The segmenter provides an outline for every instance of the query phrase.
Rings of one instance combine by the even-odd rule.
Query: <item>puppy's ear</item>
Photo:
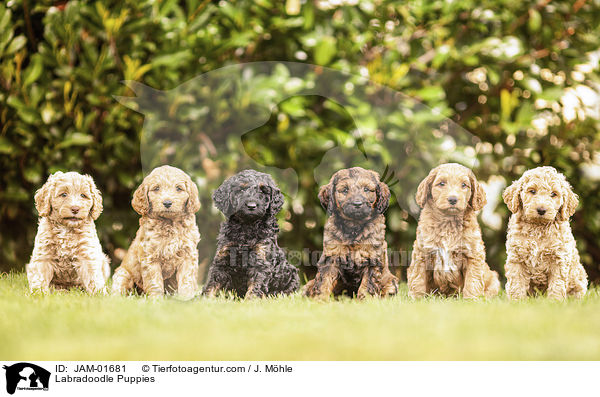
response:
[[[186,203],[186,210],[190,213],[195,213],[200,210],[201,204],[199,198],[199,194],[197,186],[195,182],[190,178],[186,182],[187,191],[188,195],[188,199]]]
[[[569,183],[565,180],[563,183],[563,195],[564,201],[558,213],[558,221],[568,221],[570,217],[574,214],[577,207],[579,203],[578,195],[573,192],[572,188]]]
[[[132,206],[137,213],[143,216],[148,215],[151,211],[150,204],[148,198],[148,184],[145,178],[142,184],[135,190],[132,201]]]
[[[513,213],[517,213],[522,207],[521,199],[520,196],[520,192],[522,188],[522,183],[520,179],[515,181],[508,187],[504,191],[502,195],[503,199],[507,206],[509,210]]]
[[[271,200],[269,208],[270,212],[272,215],[276,215],[281,209],[284,203],[284,197],[280,189],[273,185],[274,186],[269,186],[271,191]]]
[[[379,214],[383,214],[387,209],[389,205],[390,195],[390,191],[388,185],[383,182],[379,180],[376,190],[377,195],[377,199],[375,203],[375,209]]]
[[[231,214],[232,209],[230,199],[230,184],[228,180],[224,181],[213,193],[212,198],[215,205],[217,209],[221,211],[228,218]]]
[[[487,202],[486,194],[481,184],[478,182],[473,173],[472,172],[470,176],[471,188],[471,197],[469,202],[471,207],[474,211],[478,211],[482,209]]]
[[[334,194],[334,182],[330,180],[330,183],[321,187],[318,194],[318,197],[322,206],[327,212],[328,214],[332,214],[334,210],[334,205],[333,201],[335,200],[333,196]]]
[[[93,220],[98,219],[103,210],[103,206],[102,197],[100,191],[98,190],[92,177],[86,174],[84,177],[89,185],[92,197],[92,203],[93,201],[92,207],[90,211],[90,215]]]
[[[418,187],[416,195],[416,201],[419,207],[423,208],[427,202],[431,194],[431,186],[437,174],[437,168],[433,168],[430,172],[426,178],[422,180]]]
[[[47,181],[36,193],[34,198],[35,202],[35,205],[40,217],[45,217],[50,215],[52,209],[51,206],[51,198],[53,194],[55,185],[56,178],[64,174],[59,171],[49,176]]]

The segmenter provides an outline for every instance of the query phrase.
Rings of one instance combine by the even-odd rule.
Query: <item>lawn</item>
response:
[[[600,359],[600,290],[592,289],[582,301],[553,302],[543,297],[516,303],[508,301],[505,296],[486,301],[472,302],[455,299],[431,298],[418,302],[409,300],[405,285],[394,299],[358,301],[346,299],[324,303],[312,301],[299,295],[283,298],[248,301],[219,299],[211,300],[201,299],[185,302],[170,298],[153,301],[138,297],[90,297],[79,291],[56,292],[47,296],[28,296],[26,278],[21,272],[0,275],[0,340],[0,357],[4,360],[596,360]]]

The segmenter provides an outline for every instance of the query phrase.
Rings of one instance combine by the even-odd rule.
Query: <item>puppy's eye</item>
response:
[[[67,197],[67,193],[64,192],[60,194],[60,197]]]
[[[369,192],[372,190],[367,187],[365,187],[364,190],[365,192]]]
[[[443,182],[439,182],[438,185],[438,186],[442,187],[446,185],[446,182],[442,181]]]
[[[555,192],[552,192],[551,195],[551,197],[556,197],[559,195]]]
[[[184,189],[180,186],[176,186],[176,191],[179,192],[183,191]]]
[[[89,198],[88,197],[87,195],[82,193],[80,196],[85,199]]]
[[[347,187],[341,190],[341,193],[346,194],[347,194],[349,190]]]
[[[461,186],[463,189],[468,187],[468,185],[467,184],[463,182]]]
[[[534,195],[536,194],[536,190],[534,189],[529,189],[528,191],[529,193]]]
[[[160,190],[160,187],[158,186],[156,186],[152,188],[152,191],[156,192]]]

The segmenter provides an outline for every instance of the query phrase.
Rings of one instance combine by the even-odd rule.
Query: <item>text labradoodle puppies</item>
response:
[[[325,223],[323,253],[318,263],[317,276],[306,285],[306,295],[312,297],[327,298],[331,295],[336,296],[345,293],[359,297],[392,295],[397,293],[397,279],[388,269],[387,244],[385,240],[385,219],[383,214],[388,207],[390,195],[389,187],[379,180],[379,176],[376,172],[357,167],[337,171],[332,177],[329,184],[321,187],[318,197],[330,216]]]
[[[160,296],[167,292],[175,292],[182,297],[189,298],[194,296],[198,287],[198,254],[197,247],[200,237],[194,214],[200,209],[197,186],[186,173],[176,167],[162,166],[155,169],[146,177],[133,195],[132,206],[141,216],[139,230],[121,264],[115,271],[113,278],[112,293],[123,294],[135,287],[150,296]]]
[[[486,262],[485,249],[477,219],[477,211],[481,210],[486,202],[485,192],[470,169],[458,164],[451,163],[441,165],[431,170],[429,174],[419,185],[416,196],[416,202],[422,208],[417,229],[417,234],[413,249],[411,264],[407,272],[407,278],[410,297],[417,298],[434,293],[449,295],[462,293],[464,298],[490,297],[498,294],[500,285],[497,273],[489,268]]]
[[[546,291],[549,297],[562,299],[569,295],[580,297],[584,296],[587,290],[587,275],[581,263],[569,222],[569,218],[573,215],[578,204],[578,198],[563,175],[550,166],[534,168],[525,172],[520,179],[516,181],[504,191],[503,198],[512,214],[509,221],[507,240],[507,261],[505,265],[505,271],[507,279],[506,290],[509,297],[513,299],[523,298],[537,290],[542,292]]]
[[[94,222],[100,215],[103,209],[101,195],[91,177],[73,172],[56,172],[50,176],[42,188],[36,192],[35,203],[40,219],[31,260],[26,266],[27,276],[31,291],[46,291],[52,286],[61,288],[82,287],[89,293],[106,292],[105,285],[110,274],[109,261],[103,252],[97,235]]]
[[[270,175],[252,170],[245,170],[225,180],[213,195],[214,204],[227,218],[221,225],[215,257],[209,270],[207,283],[202,294],[210,297],[214,296],[220,291],[232,291],[241,297],[263,297],[269,295],[288,294],[297,290],[299,286],[299,279],[296,267],[288,263],[283,250],[278,246],[277,237],[279,229],[275,215],[282,209],[284,197]]]

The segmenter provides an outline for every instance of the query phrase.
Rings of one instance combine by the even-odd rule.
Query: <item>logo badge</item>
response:
[[[48,390],[51,373],[45,369],[35,364],[21,362],[8,366],[4,366],[6,378],[6,388],[8,393],[12,395],[17,390]]]

